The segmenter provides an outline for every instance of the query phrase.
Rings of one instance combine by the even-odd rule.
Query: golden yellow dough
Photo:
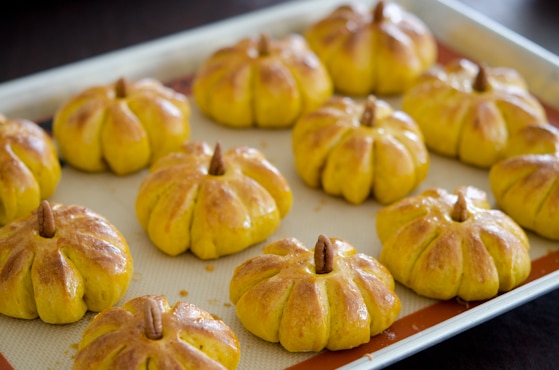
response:
[[[527,278],[531,269],[528,238],[520,226],[504,213],[498,210],[490,209],[485,192],[473,187],[466,186],[456,189],[452,194],[441,188],[429,189],[416,196],[411,196],[382,209],[377,215],[377,233],[382,244],[382,248],[379,260],[390,270],[396,280],[421,295],[433,298],[446,300],[457,296],[466,301],[484,300],[515,288]]]
[[[362,103],[348,97],[333,97],[315,111],[301,117],[293,127],[292,140],[296,171],[308,187],[321,188],[328,194],[342,197],[352,204],[359,204],[372,197],[384,204],[392,202],[405,196],[418,186],[426,177],[429,167],[429,155],[418,126],[408,115],[401,111],[395,110],[386,102],[369,96],[368,100]]]
[[[136,81],[126,81],[122,78],[115,83],[87,88],[61,106],[53,120],[53,134],[59,146],[62,158],[73,167],[88,172],[97,172],[109,170],[118,175],[130,174],[148,166],[159,158],[179,148],[190,135],[190,105],[186,96],[164,86],[155,79],[143,79]]]
[[[465,163],[482,168],[488,168],[506,156],[509,137],[516,135],[516,131],[531,125],[547,125],[547,117],[541,104],[527,89],[525,81],[517,71],[503,67],[480,66],[466,59],[457,59],[427,72],[417,79],[413,86],[404,93],[402,108],[417,122],[425,138],[426,144],[429,149],[442,155],[455,158]]]
[[[264,240],[278,228],[281,220],[290,210],[292,203],[292,194],[289,185],[281,173],[256,149],[245,147],[234,147],[221,154],[221,149],[213,151],[206,142],[189,142],[184,145],[181,151],[172,153],[156,162],[152,167],[149,175],[141,184],[136,199],[136,215],[141,225],[157,248],[170,255],[174,256],[189,250],[201,259],[213,259],[225,255],[235,253]],[[223,161],[223,173],[215,173],[211,168],[212,159],[217,152]]]
[[[539,124],[535,125],[530,125],[522,127],[511,134],[507,142],[507,146],[504,153],[504,158],[508,158],[519,155],[530,154],[550,154],[558,156],[559,154],[559,129],[550,124]]]
[[[326,66],[331,76],[335,87],[341,94],[363,96],[373,93],[379,95],[400,94],[406,90],[420,74],[433,65],[437,55],[437,45],[431,32],[421,20],[394,2],[379,1],[373,9],[357,2],[340,6],[324,18],[313,24],[303,32],[309,44]]]
[[[73,366],[73,370],[102,370],[109,369],[154,370],[180,369],[191,370],[215,370],[236,369],[240,359],[240,344],[234,332],[222,321],[213,317],[210,313],[190,303],[178,302],[171,307],[164,296],[147,295],[132,299],[120,307],[107,308],[97,315],[84,331]]]
[[[258,37],[247,37],[230,46],[218,50],[206,59],[195,75],[193,83],[193,95],[198,106],[205,114],[218,123],[235,128],[257,127],[266,128],[289,128],[301,114],[315,109],[332,95],[333,89],[332,83],[327,71],[315,54],[310,50],[304,38],[296,34],[292,34],[280,39],[272,39],[265,34]]]
[[[515,156],[497,163],[490,170],[490,183],[493,194],[500,208],[522,226],[550,239],[559,240],[559,156],[546,154],[532,154]]]
[[[42,201],[41,205],[28,217],[18,219],[0,228],[0,303],[0,313],[16,318],[27,319],[39,318],[47,323],[60,324],[72,323],[81,319],[87,310],[98,312],[117,303],[127,289],[133,274],[133,263],[126,240],[116,228],[104,217],[84,207],[73,205],[66,205]]]
[[[230,299],[236,306],[237,316],[246,329],[258,337],[270,342],[278,342],[287,350],[293,352],[318,351],[323,349],[338,350],[352,348],[369,341],[370,337],[380,333],[392,325],[401,310],[401,303],[394,290],[394,281],[389,271],[375,259],[357,251],[346,241],[321,235],[314,250],[309,250],[296,238],[284,238],[265,246],[264,254],[247,260],[236,268],[230,283]],[[331,249],[327,253],[322,247],[329,242]],[[317,258],[317,251],[324,251],[321,258]],[[329,265],[330,269],[323,267]]]
[[[61,178],[61,169],[55,145],[50,136],[34,122],[24,119],[8,119],[0,114],[0,227],[20,217],[26,216],[39,206],[40,201],[52,196]]]

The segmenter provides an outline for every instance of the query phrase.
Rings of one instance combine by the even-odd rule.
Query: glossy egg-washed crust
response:
[[[295,34],[288,35],[281,39],[272,39],[265,34],[258,37],[251,37],[243,39],[231,46],[220,49],[211,55],[198,70],[193,81],[193,95],[200,109],[215,121],[224,125],[237,128],[255,127],[270,128],[281,128],[290,127],[301,114],[314,110],[323,102],[332,95],[333,89],[331,79],[322,63],[310,49],[302,36]]]
[[[310,187],[323,189],[326,193],[342,197],[352,204],[360,204],[371,196],[383,204],[392,202],[405,196],[419,185],[426,177],[429,167],[429,155],[423,140],[423,136],[414,120],[402,111],[395,110],[386,102],[370,96],[365,104],[347,97],[333,97],[315,111],[301,117],[294,126],[292,134],[292,142],[296,170],[305,183]]]
[[[549,154],[559,156],[559,129],[551,124],[535,124],[522,127],[511,134],[507,141],[507,146],[504,154],[504,158],[509,158],[520,155],[533,154]]]
[[[499,207],[522,226],[550,239],[559,240],[559,157],[547,154],[534,154],[530,155],[519,155],[497,163],[490,170],[490,183],[493,194]]]
[[[323,62],[331,75],[335,88],[342,94],[365,96],[372,93],[381,95],[402,93],[413,81],[418,76],[436,62],[437,48],[433,35],[423,22],[396,3],[383,1],[379,1],[373,10],[359,3],[343,5],[324,18],[313,24],[303,33],[311,48]]]
[[[377,231],[382,247],[379,259],[391,272],[396,280],[421,295],[438,299],[447,299],[458,297],[466,301],[489,299],[501,292],[509,291],[520,284],[528,277],[531,267],[528,238],[522,228],[512,219],[500,210],[490,209],[485,192],[473,187],[461,187],[451,193],[439,188],[429,189],[418,195],[409,197],[384,208],[377,215]]]
[[[106,309],[96,316],[83,333],[73,367],[74,370],[98,370],[111,369],[150,370],[192,370],[196,369],[207,370],[235,369],[239,363],[241,350],[237,337],[229,327],[222,321],[213,317],[210,313],[190,303],[177,301],[171,308],[165,297],[148,295],[135,298],[127,302],[121,307],[112,307]],[[153,339],[148,335],[150,326],[146,321],[145,305],[149,299],[160,313],[159,322],[162,332],[161,338]]]
[[[293,352],[348,349],[370,341],[370,337],[388,328],[396,320],[402,304],[394,291],[394,281],[389,271],[374,258],[358,252],[348,243],[338,238],[330,238],[333,252],[332,271],[318,274],[315,262],[315,252],[306,248],[301,242],[293,238],[284,238],[265,246],[264,254],[247,260],[236,268],[230,283],[230,299],[235,304],[238,318],[247,329],[255,335],[269,342],[278,342],[286,349]]]
[[[136,200],[136,210],[137,218],[157,248],[170,255],[177,255],[189,250],[201,259],[210,259],[237,252],[264,240],[278,228],[281,220],[289,211],[293,201],[290,187],[283,175],[265,157],[260,151],[247,147],[232,147],[222,154],[224,172],[220,174],[212,174],[210,170],[214,150],[205,142],[188,142],[179,150],[155,162],[148,177],[141,183]]]
[[[52,139],[45,131],[32,121],[21,119],[8,119],[0,114],[0,226],[9,223],[17,218],[25,216],[38,207],[41,200],[49,198],[55,191],[61,177],[61,169],[56,148]]]
[[[0,313],[17,318],[32,319],[39,317],[45,322],[58,324],[71,323],[81,319],[87,310],[98,312],[116,303],[126,291],[133,274],[132,258],[126,241],[119,231],[105,218],[84,207],[54,203],[50,203],[55,227],[54,235],[50,237],[42,236],[40,222],[42,205],[28,217],[16,220],[0,228]]]
[[[413,86],[405,92],[401,108],[416,120],[425,138],[426,144],[430,150],[449,157],[454,157],[465,163],[484,168],[488,168],[506,156],[509,138],[525,126],[547,124],[547,118],[543,106],[527,89],[526,83],[517,71],[503,67],[480,66],[466,59],[456,59],[443,66],[431,69],[417,79]]]
[[[81,170],[89,172],[97,172],[109,170],[118,175],[130,174],[148,166],[159,158],[175,150],[190,137],[190,105],[186,96],[162,85],[159,81],[152,79],[144,79],[136,81],[127,81],[122,78],[111,84],[91,87],[74,96],[59,109],[54,118],[53,125],[53,134],[59,146],[62,158],[71,165]]]

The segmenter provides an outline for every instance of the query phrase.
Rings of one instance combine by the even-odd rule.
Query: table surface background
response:
[[[0,6],[0,83],[140,43],[286,1],[282,0],[160,0],[156,1],[140,0],[80,0],[27,0],[16,2],[3,2]],[[556,290],[392,365],[391,369],[423,368],[428,369],[554,369],[559,362],[559,290]],[[559,56],[559,2],[551,0],[460,0],[466,4]]]

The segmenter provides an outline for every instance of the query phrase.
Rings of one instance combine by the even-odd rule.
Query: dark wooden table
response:
[[[134,0],[81,0],[24,0],[3,2],[0,6],[0,83],[136,44],[279,3],[286,0]],[[556,290],[399,362],[390,367],[395,369],[559,369],[559,290]],[[554,53],[559,55],[559,2],[552,0],[461,0],[465,3]]]

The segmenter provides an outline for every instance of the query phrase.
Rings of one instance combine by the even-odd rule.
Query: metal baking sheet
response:
[[[228,288],[233,269],[248,258],[261,254],[265,242],[237,254],[210,261],[201,261],[189,253],[174,257],[165,256],[153,246],[137,222],[134,206],[138,186],[147,174],[147,170],[125,177],[118,177],[109,173],[87,174],[65,167],[62,179],[52,200],[63,203],[84,205],[108,218],[126,237],[134,259],[135,275],[121,303],[143,294],[164,294],[171,303],[181,300],[189,301],[218,316],[232,328],[240,339],[242,350],[240,369],[280,369],[299,365],[317,356],[311,353],[288,353],[280,345],[265,342],[247,332],[237,320],[234,307],[228,300]],[[10,118],[22,117],[38,121],[48,119],[65,100],[87,87],[112,82],[123,76],[130,80],[151,76],[165,82],[193,75],[202,60],[216,49],[233,43],[242,37],[266,30],[273,38],[300,31],[346,1],[340,0],[311,0],[286,3],[59,68],[0,84],[0,112]],[[295,173],[291,151],[291,130],[234,130],[215,124],[202,115],[191,100],[193,112],[191,119],[192,140],[220,141],[224,148],[243,144],[259,149],[280,169],[291,185],[294,196],[293,207],[276,233],[268,238],[268,242],[284,237],[295,237],[311,247],[320,233],[345,239],[360,251],[377,257],[381,247],[374,228],[375,214],[382,207],[372,199],[359,206],[350,205],[344,201],[306,187]],[[398,1],[426,22],[439,41],[467,57],[496,65],[510,66],[520,71],[527,80],[533,93],[559,111],[559,59],[552,54],[453,0]],[[343,364],[345,369],[367,369],[383,367],[524,303],[559,286],[559,271],[546,271],[543,275],[518,288],[380,348],[368,355],[349,360]],[[15,369],[38,369],[71,368],[81,334],[95,314],[89,312],[80,322],[67,325],[50,325],[37,320],[25,321],[0,315],[0,352]],[[429,176],[414,193],[436,186],[451,190],[460,185],[473,185],[487,191],[490,196],[487,171],[466,166],[454,160],[432,155]],[[421,297],[398,284],[397,291],[403,303],[402,318],[434,305],[437,301]],[[535,260],[559,249],[559,244],[529,234],[532,246],[531,257]],[[398,98],[389,100],[394,106],[399,104]],[[363,1],[371,7],[375,1]]]

